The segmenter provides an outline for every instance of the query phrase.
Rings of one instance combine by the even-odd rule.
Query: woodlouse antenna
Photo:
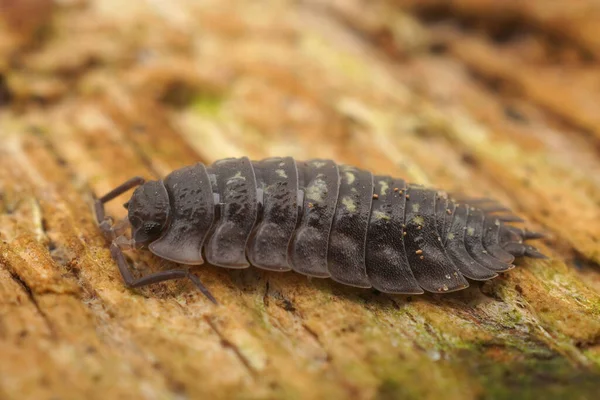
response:
[[[105,203],[115,198],[129,190],[137,186],[141,185],[145,182],[144,178],[138,176],[130,179],[123,183],[95,201],[95,208],[96,218],[98,223],[102,224],[106,219],[104,207]]]

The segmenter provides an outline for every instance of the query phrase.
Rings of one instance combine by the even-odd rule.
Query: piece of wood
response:
[[[573,18],[550,20],[542,7],[525,8],[522,2],[507,2],[501,23],[486,27],[497,11],[496,2],[460,1],[449,8],[433,0],[425,12],[410,1],[283,2],[70,0],[53,3],[43,0],[0,0],[0,137],[0,398],[361,398],[594,398],[600,389],[600,130],[597,111],[598,47],[590,31],[576,31]],[[133,176],[160,177],[181,166],[244,154],[253,159],[279,155],[307,158],[326,158],[456,192],[494,197],[530,222],[525,226],[551,235],[538,245],[550,260],[526,260],[498,278],[449,295],[391,296],[290,273],[198,267],[194,270],[222,304],[216,307],[186,282],[170,282],[138,290],[126,290],[93,217],[91,200]],[[132,255],[139,273],[161,270],[173,265],[143,252]],[[110,216],[124,217],[124,195],[106,207]],[[570,1],[554,4],[554,15],[570,15]],[[565,39],[557,48],[549,38]]]

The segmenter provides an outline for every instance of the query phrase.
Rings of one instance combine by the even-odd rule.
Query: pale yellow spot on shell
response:
[[[326,183],[323,179],[317,178],[311,184],[311,185],[306,188],[305,192],[307,199],[312,200],[316,202],[323,202],[324,198],[327,192],[327,187]]]
[[[420,208],[420,204],[419,203],[416,203],[412,204],[412,211],[416,213],[419,212]]]
[[[325,166],[326,164],[325,162],[321,161],[314,161],[310,164],[316,168],[321,168]]]
[[[346,180],[349,185],[353,184],[356,178],[354,173],[347,171],[345,174]]]
[[[451,240],[453,240],[455,237],[454,233],[448,233],[447,238]]]
[[[389,215],[381,211],[377,210],[373,211],[373,216],[374,216],[376,220],[390,220],[391,218]]]
[[[288,177],[284,169],[278,169],[275,171],[278,176],[282,178],[288,178]]]
[[[353,199],[347,196],[346,196],[342,198],[342,203],[346,208],[349,212],[355,212],[357,207],[356,204]]]
[[[227,180],[227,183],[228,185],[236,181],[241,180],[245,181],[246,179],[247,178],[243,176],[241,171],[238,171],[238,172]]]
[[[413,220],[414,223],[420,226],[424,224],[424,220],[422,216],[415,216]]]
[[[389,190],[389,186],[387,182],[383,180],[382,179],[379,183],[381,187],[381,193],[382,195],[386,195],[387,191]]]
[[[469,236],[473,236],[475,232],[474,228],[470,227],[467,228],[467,233]]]

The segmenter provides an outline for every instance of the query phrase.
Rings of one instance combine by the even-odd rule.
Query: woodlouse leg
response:
[[[151,274],[137,279],[131,274],[127,261],[124,256],[122,248],[130,248],[131,242],[120,236],[116,237],[124,227],[128,225],[128,220],[121,221],[114,225],[112,218],[105,215],[104,204],[131,189],[144,183],[145,179],[141,177],[133,177],[95,201],[95,214],[100,228],[107,239],[113,241],[110,248],[112,257],[116,262],[125,284],[129,287],[136,288],[169,280],[185,278],[190,279],[197,288],[213,303],[218,304],[215,298],[201,282],[197,277],[185,269],[172,269]]]
[[[504,226],[503,228],[511,232],[515,235],[517,235],[517,238],[505,238],[505,242],[519,241],[520,240],[522,241],[538,239],[544,239],[548,238],[548,235],[543,233],[534,231],[530,231],[526,229],[522,229],[512,226]]]
[[[504,249],[517,257],[522,257],[527,256],[527,257],[543,259],[548,259],[548,257],[540,252],[535,248],[533,246],[527,245],[521,243],[517,243],[511,242],[513,243],[507,243],[504,247]]]
[[[523,239],[524,240],[541,239],[549,237],[546,234],[539,232],[524,230],[523,230],[521,235]]]
[[[132,275],[122,250],[116,240],[111,245],[111,254],[113,258],[117,263],[120,272],[126,285],[131,288],[137,288],[165,281],[185,278],[190,279],[195,286],[214,304],[218,304],[215,298],[210,292],[202,283],[197,276],[191,273],[186,269],[174,269],[153,273],[137,279]]]
[[[545,233],[532,231],[528,231],[527,229],[520,229],[516,232],[523,238],[523,240],[542,239],[546,239],[549,237]]]

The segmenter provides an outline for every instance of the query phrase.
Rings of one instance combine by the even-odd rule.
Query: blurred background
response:
[[[0,394],[7,398],[94,398],[99,392],[110,397],[175,398],[206,396],[229,398],[517,398],[591,398],[598,393],[600,358],[600,26],[600,1],[476,0],[247,0],[0,0],[0,282],[0,355],[21,360],[0,365]],[[246,155],[253,159],[290,155],[299,159],[326,158],[468,195],[495,197],[529,221],[527,227],[551,235],[541,247],[551,261],[532,261],[502,277],[449,297],[387,300],[375,294],[297,276],[256,271],[229,272],[206,266],[197,272],[226,307],[214,310],[185,283],[168,283],[138,292],[125,290],[90,211],[91,200],[134,175],[159,178],[184,165]],[[137,268],[164,269],[160,261],[144,255]],[[125,196],[107,207],[110,214],[122,218]]]

